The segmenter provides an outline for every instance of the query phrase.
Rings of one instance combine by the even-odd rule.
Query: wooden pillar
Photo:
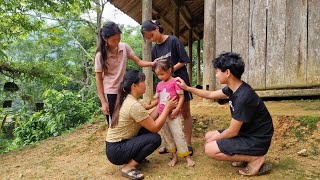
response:
[[[174,15],[175,20],[174,25],[174,32],[173,32],[175,36],[179,38],[180,34],[179,32],[180,30],[180,26],[179,28],[180,20],[179,22],[180,18],[180,8],[178,3],[177,6],[176,5],[174,13],[175,17]]]
[[[143,72],[146,76],[146,81],[145,79],[146,85],[146,91],[144,95],[143,96],[143,100],[148,102],[152,99],[153,95],[153,75],[151,67],[144,67],[143,70]],[[143,21],[152,19],[152,1],[148,0],[142,0],[142,23]],[[150,41],[148,41],[144,42],[144,39],[142,43],[143,49],[143,60],[150,61],[151,61],[151,49],[152,45]]]
[[[188,71],[190,83],[191,87],[192,85],[192,65],[193,67],[192,58],[193,54],[192,53],[192,46],[193,42],[192,37],[192,28],[189,29],[188,45],[189,53],[190,63],[188,65]]]
[[[208,90],[214,90],[215,88],[215,78],[214,71],[212,63],[212,61],[215,57],[216,48],[215,44],[216,30],[215,24],[216,20],[216,8],[215,6],[216,0],[205,0],[204,5],[204,35],[203,39],[205,39],[204,43],[203,52],[204,50],[203,59],[203,64],[204,68],[203,73],[203,89]]]
[[[201,56],[200,52],[201,54],[200,43],[201,43],[200,38],[197,42],[197,85],[200,85],[201,78],[200,69],[201,58],[200,54]]]

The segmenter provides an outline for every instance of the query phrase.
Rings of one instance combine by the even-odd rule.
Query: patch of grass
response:
[[[193,126],[193,136],[195,137],[199,137],[203,136],[206,131],[207,131],[209,124],[209,120],[204,120],[206,121],[200,120],[196,120],[198,121],[194,121]]]
[[[310,151],[311,155],[315,156],[319,155],[319,153],[318,144],[312,143],[311,144],[311,150]]]
[[[304,139],[304,136],[307,135],[312,134],[313,131],[317,129],[317,124],[320,120],[320,117],[308,116],[300,116],[295,118],[295,121],[298,121],[300,124],[294,128],[293,127],[293,131],[295,135],[298,139]]]
[[[281,160],[280,161],[276,166],[278,168],[284,170],[297,170],[297,167],[298,163],[295,159],[288,157],[286,158],[285,158]]]

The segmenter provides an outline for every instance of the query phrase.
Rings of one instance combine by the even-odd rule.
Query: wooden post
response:
[[[201,54],[200,43],[200,38],[197,42],[197,85],[200,85],[201,78],[200,69],[200,65],[201,61],[200,58],[201,60],[200,52]]]
[[[143,72],[146,76],[146,81],[145,79],[146,85],[146,91],[144,95],[143,96],[143,100],[147,102],[148,102],[152,99],[153,95],[153,76],[152,72],[151,67],[144,67],[143,70]],[[152,19],[152,1],[148,0],[142,0],[142,23],[143,21]],[[142,43],[143,45],[143,60],[150,61],[151,61],[151,49],[152,45],[150,41],[148,41],[144,42],[144,39]]]
[[[203,64],[204,68],[203,75],[203,89],[208,90],[214,90],[215,88],[215,80],[214,71],[212,63],[212,61],[215,57],[216,48],[215,44],[216,30],[215,23],[216,25],[215,5],[216,1],[214,0],[205,0],[204,5],[204,38],[202,39],[205,39],[204,43],[203,52],[204,50],[203,59]]]
[[[190,63],[188,65],[188,71],[190,83],[191,87],[192,85],[192,65],[193,67],[192,58],[193,54],[192,53],[192,43],[193,45],[192,36],[192,28],[189,29],[188,45],[189,53]]]
[[[176,8],[175,6],[174,16],[175,14],[174,19],[175,17],[174,28],[174,32],[173,32],[175,36],[179,38],[180,34],[179,32],[180,30],[180,26],[179,28],[180,20],[179,22],[180,18],[180,14],[179,16],[180,12],[180,8],[178,3]]]

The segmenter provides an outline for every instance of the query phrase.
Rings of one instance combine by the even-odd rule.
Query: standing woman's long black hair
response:
[[[106,42],[108,38],[117,34],[121,34],[122,33],[118,25],[115,23],[111,21],[109,21],[101,28],[99,32],[99,36],[97,48],[96,53],[101,52],[102,57],[102,61],[101,63],[103,64],[104,70],[107,70],[107,62],[106,64],[107,58],[107,44]]]
[[[114,128],[118,123],[119,119],[119,115],[120,109],[123,103],[127,96],[127,95],[131,93],[131,88],[132,84],[137,84],[140,82],[146,81],[145,80],[145,74],[137,70],[130,70],[125,73],[123,80],[120,85],[118,90],[118,94],[114,111],[112,115],[111,129],[112,128]]]

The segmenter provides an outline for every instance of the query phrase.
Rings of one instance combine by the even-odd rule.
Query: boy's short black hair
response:
[[[240,54],[233,52],[222,52],[219,56],[212,61],[213,65],[215,69],[219,69],[223,72],[225,72],[228,68],[232,74],[239,79],[241,79],[241,75],[242,75],[244,71],[245,65],[241,56],[240,55]]]

